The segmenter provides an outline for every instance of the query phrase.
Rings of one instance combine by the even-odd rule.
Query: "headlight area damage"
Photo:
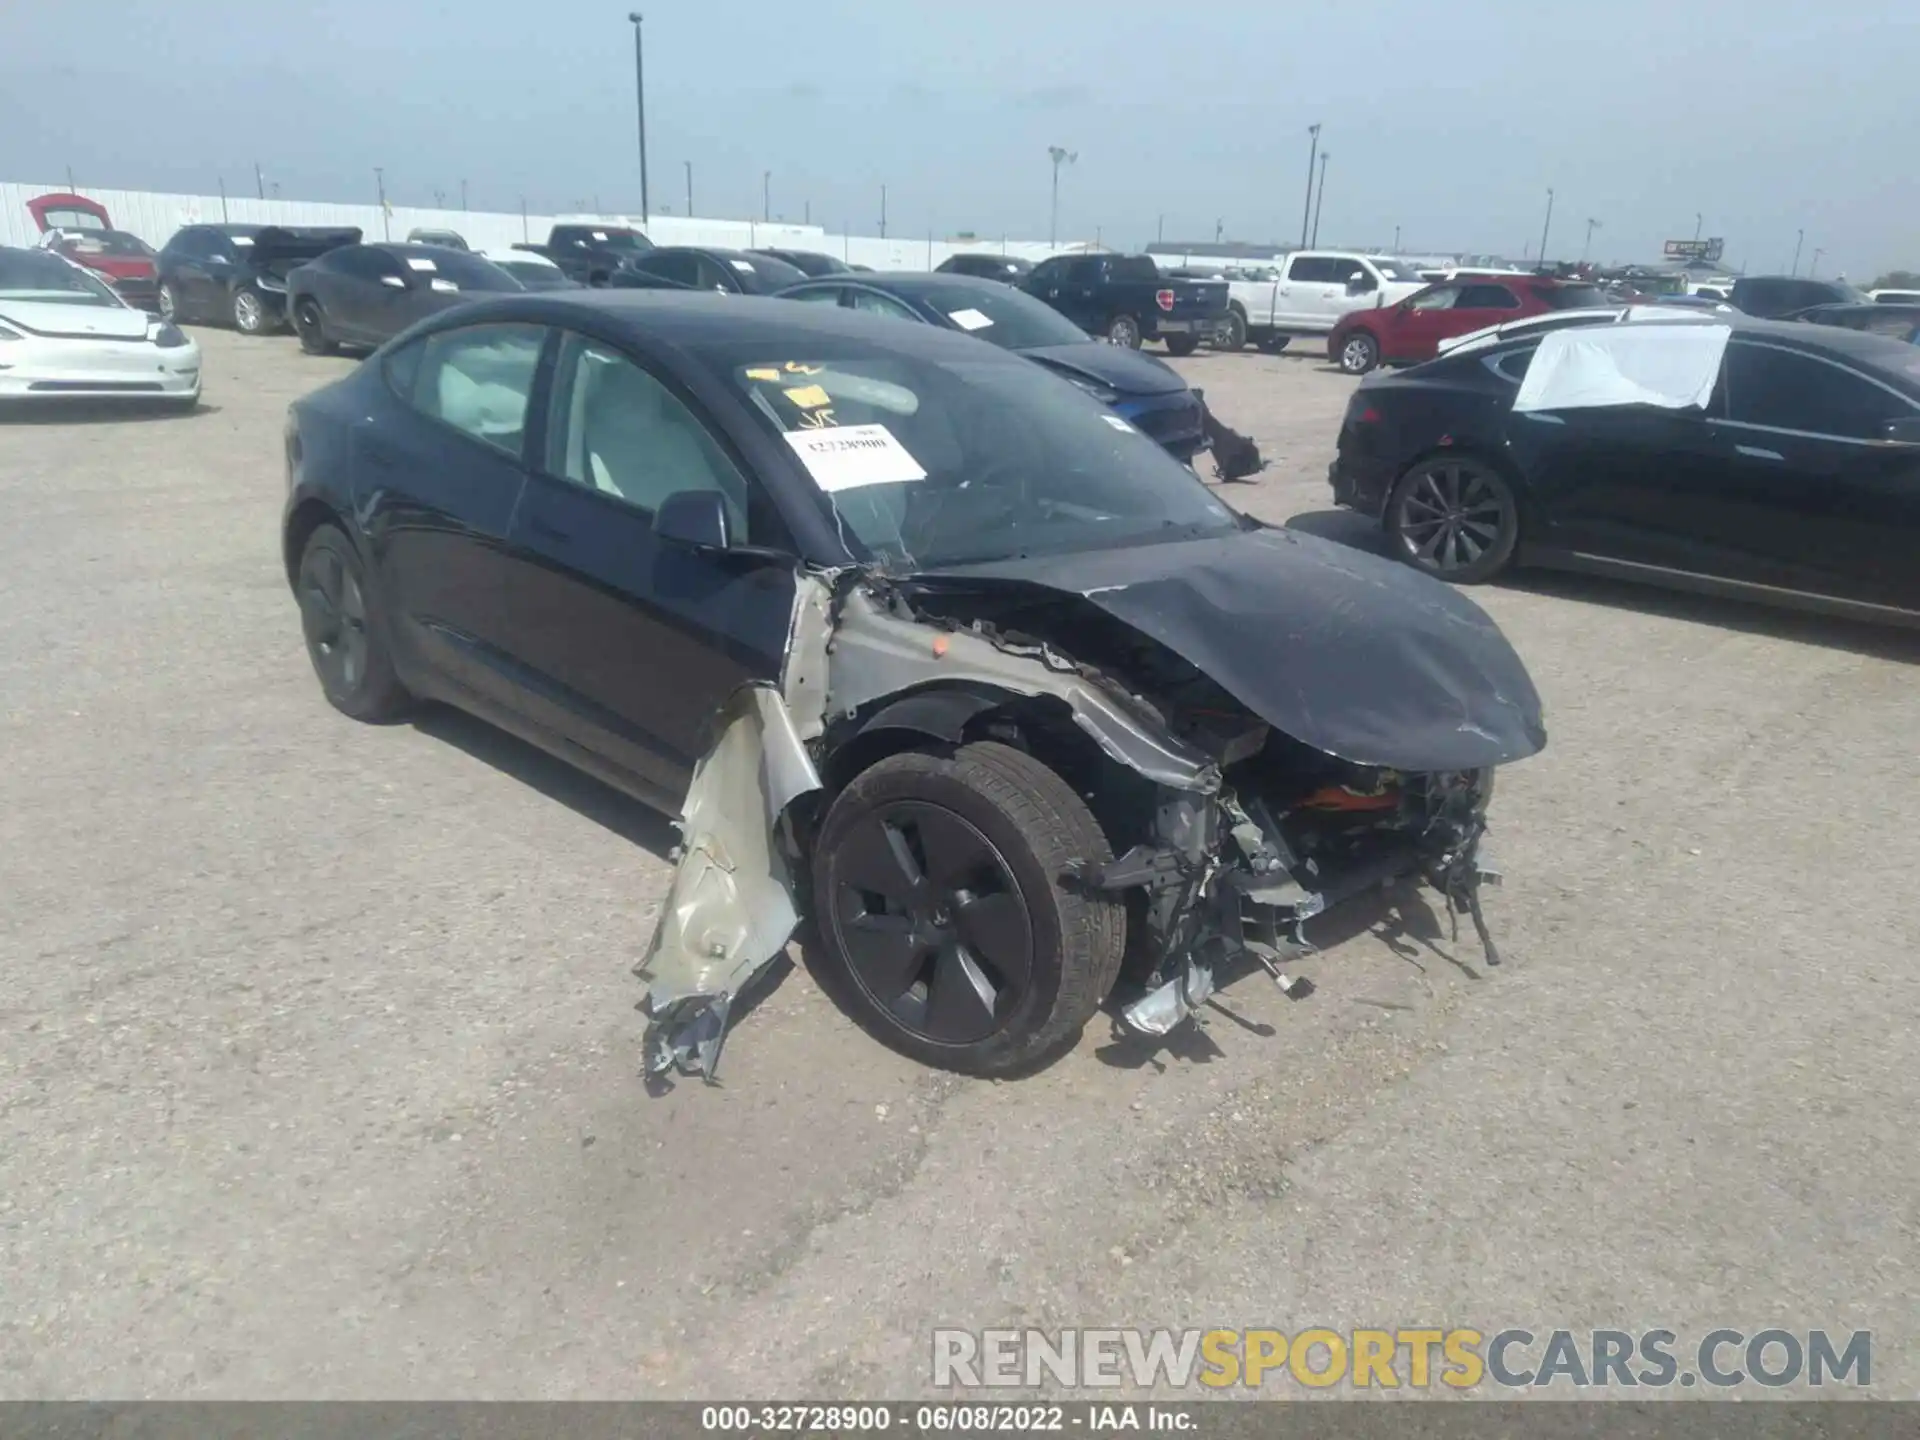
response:
[[[1421,876],[1473,921],[1490,960],[1498,960],[1477,900],[1493,769],[1545,746],[1540,703],[1525,669],[1498,629],[1469,599],[1409,569],[1287,531],[1253,528],[1227,536],[891,576],[856,570],[801,575],[782,683],[741,691],[727,707],[686,800],[683,849],[666,908],[645,960],[648,1069],[713,1075],[732,1002],[809,918],[828,981],[871,1032],[912,1056],[976,1073],[1017,1073],[1063,1049],[1104,999],[1139,1033],[1166,1034],[1210,993],[1223,966],[1250,959],[1287,986],[1284,963],[1309,948],[1303,926],[1323,910],[1400,877]]]

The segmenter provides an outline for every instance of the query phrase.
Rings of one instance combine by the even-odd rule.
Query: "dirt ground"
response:
[[[1492,841],[1508,876],[1487,907],[1507,963],[1495,969],[1415,891],[1318,921],[1313,996],[1289,1002],[1255,972],[1163,1050],[1117,1042],[1101,1019],[1061,1063],[1021,1083],[967,1082],[896,1059],[839,1015],[799,965],[736,1027],[719,1084],[648,1097],[640,1077],[635,963],[666,885],[667,822],[482,725],[442,711],[393,729],[357,726],[325,706],[307,664],[276,548],[285,403],[352,363],[303,357],[291,341],[206,332],[206,406],[194,416],[0,421],[0,936],[0,1397],[907,1397],[928,1389],[934,1325],[1417,1325],[1874,1330],[1873,1394],[1920,1394],[1916,1019],[1920,646],[1913,637],[1582,580],[1530,576],[1477,594],[1527,659],[1546,702],[1549,750],[1503,773]],[[1329,513],[1324,471],[1350,384],[1312,353],[1181,361],[1225,420],[1254,434],[1274,466],[1226,495],[1252,512],[1365,545],[1369,527]]]

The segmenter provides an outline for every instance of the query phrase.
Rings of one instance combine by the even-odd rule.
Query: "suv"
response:
[[[1298,335],[1327,336],[1342,317],[1354,311],[1396,304],[1427,286],[1417,269],[1393,257],[1346,252],[1299,251],[1287,256],[1267,280],[1231,282],[1228,320],[1219,340],[1223,348],[1236,349],[1250,339],[1266,349],[1281,349],[1287,339]]]
[[[1736,309],[1756,318],[1780,318],[1817,305],[1870,303],[1865,295],[1844,282],[1822,281],[1804,277],[1759,276],[1737,278],[1727,298]]]
[[[1511,320],[1554,311],[1598,308],[1606,303],[1604,292],[1593,283],[1564,281],[1539,275],[1461,277],[1429,286],[1396,304],[1350,312],[1336,323],[1328,341],[1328,357],[1348,374],[1362,375],[1380,364],[1411,364],[1434,358],[1442,341]]]
[[[279,330],[286,322],[287,273],[335,248],[361,243],[362,233],[357,227],[294,227],[223,223],[189,225],[176,232],[156,257],[159,310],[163,318],[229,324],[249,335]]]

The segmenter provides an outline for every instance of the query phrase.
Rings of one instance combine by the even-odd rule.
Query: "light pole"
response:
[[[468,181],[464,178],[460,180],[460,210],[465,213],[468,209]]]
[[[770,183],[771,171],[763,171],[763,222],[770,222],[771,218],[770,199]]]
[[[879,238],[885,239],[887,231],[887,185],[882,183],[880,190]]]
[[[1700,238],[1703,226],[1703,216],[1697,212],[1696,215],[1696,227],[1694,239],[1697,242]]]
[[[1156,243],[1160,243],[1164,241],[1164,214],[1157,216],[1156,233]]]
[[[690,218],[693,213],[693,174],[690,160],[684,160],[683,164],[685,175],[686,203],[686,213]]]
[[[375,167],[378,202],[382,213],[383,239],[390,240],[389,210],[384,189],[384,167]]]
[[[1602,225],[1601,221],[1590,217],[1587,222],[1586,240],[1583,244],[1581,259],[1582,265],[1587,262],[1593,232]]]
[[[1396,225],[1394,233],[1394,251],[1397,256],[1401,247],[1401,225]]]
[[[1554,198],[1554,190],[1550,186],[1547,190],[1547,204],[1539,255],[1539,262],[1541,266],[1546,266],[1547,245],[1551,222]]]
[[[1793,260],[1789,275],[1797,276],[1798,264],[1804,239],[1804,229],[1800,229],[1797,233],[1796,246]]]
[[[1222,239],[1224,234],[1224,224],[1223,219],[1216,219],[1215,243],[1218,245]]]
[[[1813,250],[1810,262],[1809,278],[1817,278],[1817,272],[1819,260],[1824,253],[1824,249],[1818,247]]]
[[[1050,246],[1057,243],[1057,225],[1059,174],[1061,166],[1065,163],[1074,163],[1077,159],[1077,152],[1070,152],[1058,145],[1050,145],[1048,151],[1052,164],[1052,182],[1049,236]]]
[[[255,160],[254,165],[256,177],[257,194],[259,199],[265,199],[265,184],[262,170],[259,162]]]
[[[641,208],[643,225],[648,221],[650,208],[648,188],[648,171],[645,120],[643,48],[642,30],[643,15],[638,11],[629,13],[628,19],[634,28],[636,99],[641,188]]]
[[[1319,171],[1319,178],[1313,213],[1310,245],[1317,247],[1318,232],[1324,195],[1324,188],[1327,162],[1330,158],[1330,152],[1320,152],[1318,157]]]
[[[1302,249],[1307,246],[1312,203],[1314,175],[1317,157],[1318,138],[1322,128],[1322,124],[1317,122],[1308,126],[1310,137],[1310,153],[1306,181],[1306,196],[1303,205],[1303,219],[1301,241]]]

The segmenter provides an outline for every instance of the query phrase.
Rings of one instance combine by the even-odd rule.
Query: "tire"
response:
[[[1377,341],[1368,331],[1357,329],[1348,334],[1341,342],[1334,358],[1342,372],[1351,375],[1363,375],[1378,366],[1380,353]]]
[[[300,299],[294,307],[294,326],[304,352],[313,355],[330,355],[337,352],[339,346],[327,333],[323,312],[316,298],[308,296]]]
[[[1142,343],[1142,333],[1138,320],[1130,314],[1115,315],[1109,320],[1106,330],[1106,338],[1110,343],[1138,350]]]
[[[410,707],[411,699],[395,670],[387,640],[385,617],[367,581],[359,555],[345,534],[333,524],[322,524],[311,533],[302,552],[294,584],[309,656],[327,700],[346,715],[370,724],[398,719]]]
[[[1520,534],[1520,511],[1517,497],[1507,478],[1491,465],[1471,455],[1442,453],[1418,462],[1401,476],[1388,498],[1385,514],[1387,533],[1396,556],[1431,575],[1460,585],[1489,581],[1510,563]]]
[[[1164,336],[1164,342],[1170,355],[1177,358],[1191,356],[1197,350],[1199,342],[1197,336]]]
[[[157,298],[158,313],[163,320],[175,323],[180,318],[177,297],[170,283],[163,283],[158,287]]]
[[[1060,878],[1074,860],[1102,863],[1112,850],[1088,807],[1057,773],[1019,749],[986,742],[964,746],[950,758],[918,752],[893,755],[857,775],[831,804],[813,847],[814,916],[820,941],[822,978],[864,1029],[887,1046],[927,1065],[983,1076],[1016,1074],[1067,1049],[1114,985],[1125,948],[1125,911],[1116,898],[1063,887]]]
[[[1219,330],[1213,343],[1216,349],[1226,352],[1238,352],[1247,344],[1248,332],[1246,316],[1238,307],[1232,307],[1229,311]]]
[[[229,303],[230,317],[235,328],[245,334],[254,335],[267,334],[276,327],[264,296],[251,285],[233,291]]]
[[[1268,334],[1259,341],[1258,347],[1261,352],[1267,354],[1277,354],[1286,350],[1291,337],[1286,335]]]

